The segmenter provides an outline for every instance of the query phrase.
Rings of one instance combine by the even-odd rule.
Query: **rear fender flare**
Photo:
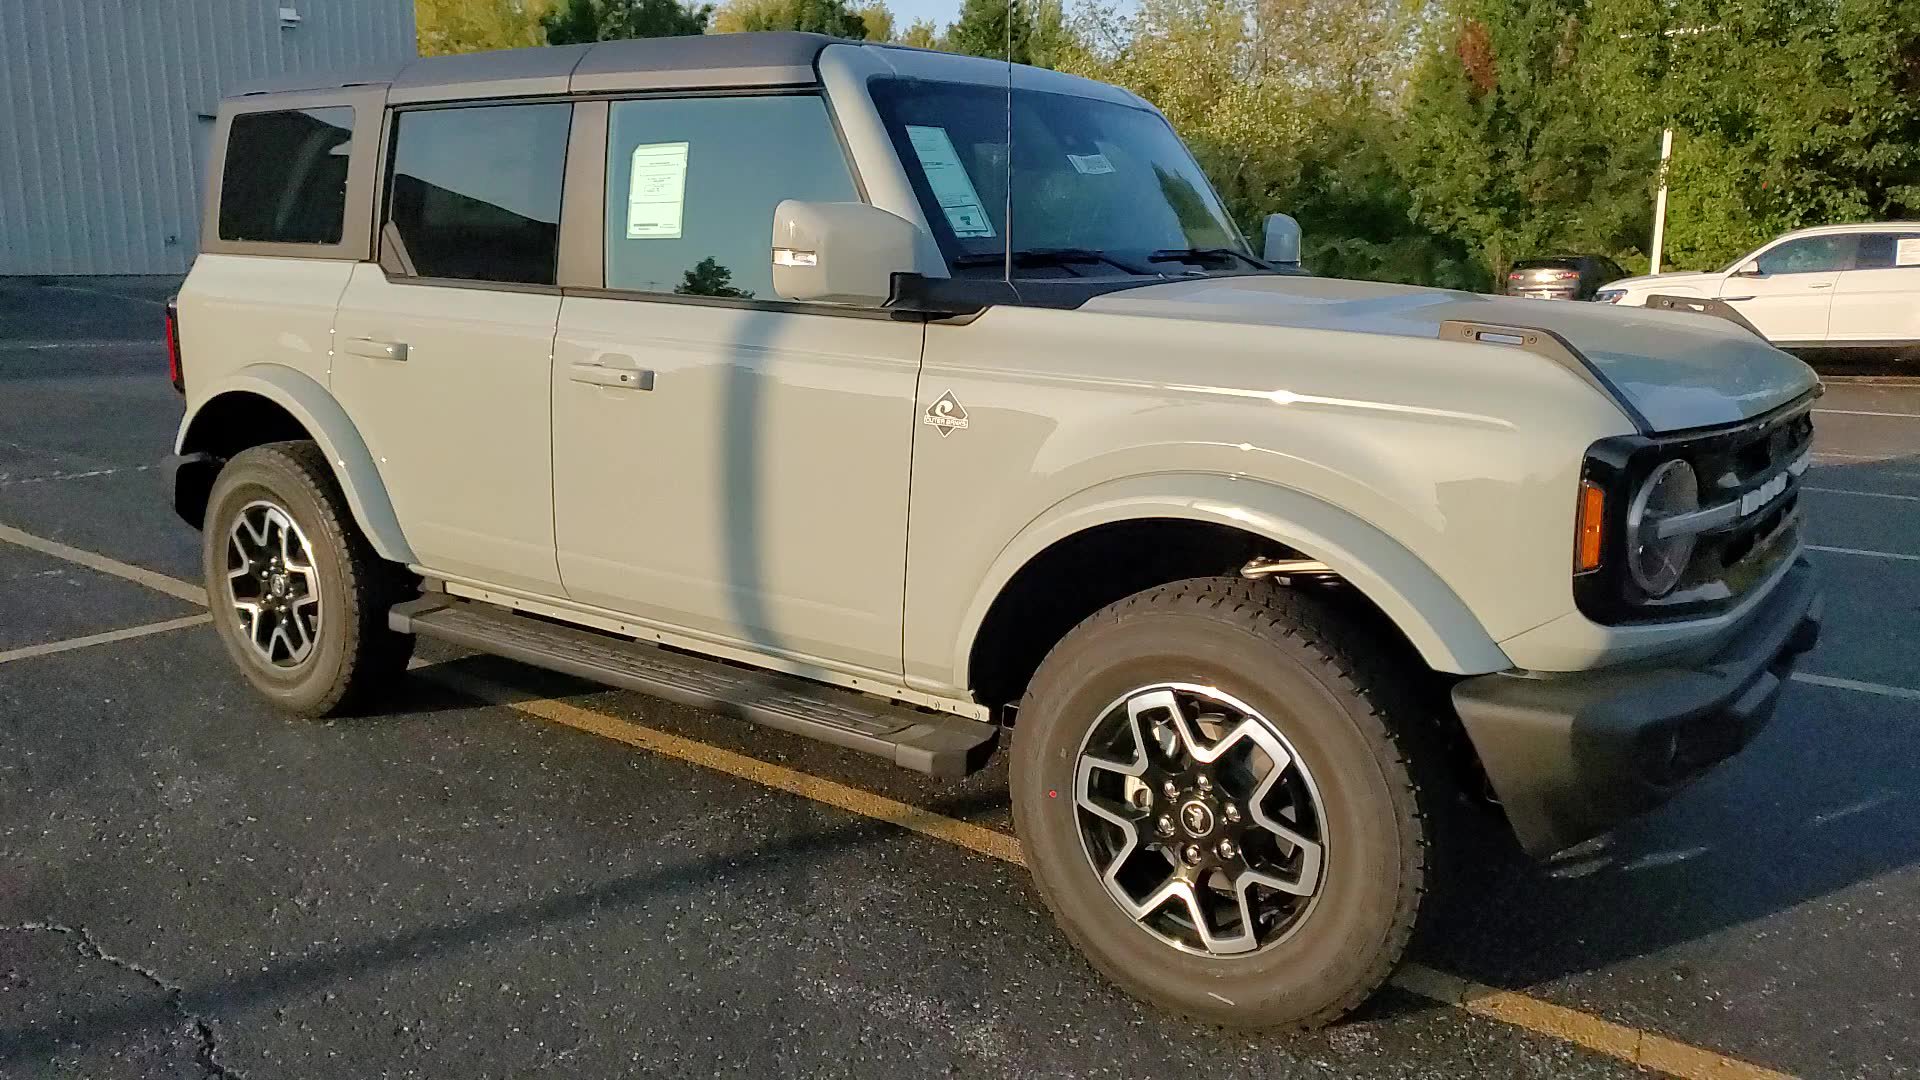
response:
[[[194,424],[210,404],[229,394],[251,393],[275,402],[293,416],[319,445],[332,466],[356,523],[381,558],[404,564],[416,563],[373,457],[349,416],[327,389],[309,376],[284,366],[261,363],[244,367],[222,380],[183,417],[175,439],[175,455],[188,455],[196,450]]]
[[[1364,520],[1312,496],[1258,480],[1206,474],[1163,474],[1108,481],[1060,502],[1032,521],[999,554],[967,611],[954,655],[955,673],[967,673],[976,638],[995,599],[1023,566],[1060,540],[1093,527],[1130,520],[1170,518],[1214,523],[1253,533],[1327,564],[1383,611],[1435,670],[1459,674],[1478,674],[1509,669],[1512,663],[1456,593],[1406,547]]]

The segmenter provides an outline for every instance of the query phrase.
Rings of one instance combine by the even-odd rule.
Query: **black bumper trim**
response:
[[[221,465],[220,460],[209,453],[197,452],[181,455],[170,455],[162,461],[162,468],[175,512],[184,521],[196,529],[202,529],[211,488]]]
[[[1797,657],[1814,646],[1820,631],[1820,598],[1811,565],[1799,556],[1772,592],[1720,652],[1704,665],[1688,669],[1642,667],[1539,676],[1504,673],[1463,680],[1453,688],[1453,702],[1523,849],[1538,857],[1561,850],[1658,806],[1686,784],[1743,748],[1769,719]]]

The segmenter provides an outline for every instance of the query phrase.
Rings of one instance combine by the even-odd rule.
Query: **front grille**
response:
[[[1614,623],[1695,618],[1732,606],[1772,577],[1797,548],[1800,534],[1800,476],[1812,447],[1812,394],[1752,421],[1711,430],[1605,440],[1590,451],[1587,475],[1607,487],[1611,505],[1622,506],[1659,464],[1677,457],[1688,461],[1699,478],[1701,507],[1742,502],[1741,512],[1725,525],[1699,535],[1692,558],[1678,585],[1665,596],[1655,598],[1642,593],[1622,568],[1624,557],[1609,557],[1601,572],[1575,578],[1575,595],[1583,612],[1598,622]],[[1627,539],[1624,520],[1610,521],[1606,550],[1624,556]]]

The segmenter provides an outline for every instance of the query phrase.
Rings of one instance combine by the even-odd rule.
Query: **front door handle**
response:
[[[654,372],[650,370],[614,367],[581,362],[571,364],[569,368],[570,379],[576,382],[612,388],[652,391],[654,384]]]
[[[375,359],[382,359],[396,361],[408,360],[409,348],[407,343],[383,341],[364,338],[350,338],[345,345],[345,351],[353,355]]]
[[[1824,289],[1833,287],[1833,282],[1816,282],[1810,284],[1808,288],[1815,289]]]

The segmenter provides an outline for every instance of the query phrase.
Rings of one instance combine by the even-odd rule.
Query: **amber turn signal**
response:
[[[1582,480],[1576,527],[1575,573],[1585,573],[1600,569],[1601,561],[1606,495],[1602,487],[1590,480]]]

